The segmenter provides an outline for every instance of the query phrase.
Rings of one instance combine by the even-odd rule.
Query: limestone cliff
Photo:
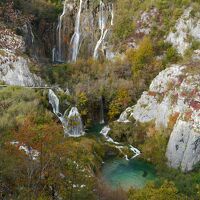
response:
[[[181,168],[182,171],[189,171],[193,169],[194,165],[200,161],[200,89],[199,85],[200,81],[200,73],[199,69],[200,63],[196,62],[185,65],[173,65],[161,72],[159,74],[152,82],[149,88],[149,91],[144,92],[135,106],[128,108],[121,115],[118,121],[127,123],[132,118],[142,123],[154,121],[157,129],[162,128],[167,129],[172,128],[172,130],[166,152],[169,166],[176,168]],[[168,127],[172,124],[171,119],[173,119],[173,127]]]
[[[39,77],[32,73],[30,71],[29,67],[33,64],[30,59],[29,59],[23,54],[25,50],[25,43],[22,37],[15,34],[12,30],[8,29],[5,26],[0,29],[0,81],[5,82],[3,83],[11,85],[30,86],[37,86],[42,85],[42,81]]]

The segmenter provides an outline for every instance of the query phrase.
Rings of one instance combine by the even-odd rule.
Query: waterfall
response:
[[[80,22],[82,7],[82,0],[80,0],[79,10],[78,11],[75,24],[75,28],[74,33],[71,39],[71,42],[70,42],[72,45],[72,56],[71,61],[74,62],[77,60],[79,49],[80,33]]]
[[[67,124],[68,130],[68,135],[71,136],[76,137],[84,134],[82,120],[77,108],[76,107],[72,107],[69,113],[68,118]]]
[[[103,99],[101,95],[100,102],[100,124],[104,124],[105,123],[104,116],[104,110]]]
[[[127,146],[125,146],[115,141],[110,137],[109,138],[108,134],[110,131],[111,130],[109,126],[105,126],[101,131],[100,134],[101,134],[105,137],[106,141],[114,144],[115,145],[115,149],[116,147],[124,156],[126,160],[129,160],[127,154],[123,154],[125,153],[121,150],[123,149]],[[134,155],[130,158],[133,159],[140,155],[142,153],[139,150],[131,145],[128,146],[128,147],[131,152],[133,152]]]
[[[61,113],[59,109],[59,100],[55,93],[50,88],[48,95],[49,102],[51,105],[53,109],[53,112],[58,118],[61,122],[64,130],[64,135],[67,136],[74,137],[78,137],[82,135],[84,135],[84,128],[82,122],[81,117],[76,107],[72,107],[70,111],[67,109],[64,113],[64,114]],[[69,115],[68,112],[68,110],[69,111]]]
[[[130,122],[128,118],[129,118],[133,109],[130,107],[129,107],[123,112],[122,112],[118,120],[117,121],[117,122],[128,123]]]
[[[52,50],[52,61],[53,63],[57,60],[55,59],[56,57],[56,50],[55,46]]]
[[[67,0],[65,0],[64,3],[63,7],[63,11],[59,18],[58,27],[57,25],[58,35],[58,61],[62,61],[62,28],[63,18],[66,13],[66,9],[67,5],[66,7],[67,3]]]
[[[99,17],[99,28],[101,32],[100,39],[98,40],[94,50],[93,57],[94,59],[98,59],[98,51],[100,46],[104,40],[108,32],[108,29],[106,29],[106,20],[104,11],[105,7],[105,4],[101,1],[103,0],[100,0],[100,4]]]
[[[113,4],[110,4],[109,9],[111,13],[111,26],[115,25],[114,24],[114,13]]]
[[[33,33],[32,27],[30,23],[28,23],[28,25],[30,32],[31,36],[31,40],[32,44],[34,43],[35,39],[35,37]]]
[[[58,98],[53,91],[53,90],[50,89],[48,95],[49,102],[51,105],[53,109],[53,111],[57,116],[59,113],[59,99]]]

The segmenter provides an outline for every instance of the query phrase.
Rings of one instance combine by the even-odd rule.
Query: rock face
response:
[[[0,81],[2,81],[9,85],[30,86],[39,86],[43,84],[41,78],[30,72],[29,67],[32,64],[31,61],[23,56],[23,52],[25,51],[25,42],[24,42],[22,37],[15,34],[10,30],[5,28],[0,30]]]
[[[194,165],[200,161],[200,86],[199,87],[200,79],[199,63],[182,66],[180,65],[173,65],[160,73],[152,82],[148,92],[144,92],[135,106],[128,108],[121,115],[118,121],[127,123],[131,117],[142,123],[153,121],[155,124],[157,129],[162,128],[168,129],[170,124],[173,124],[172,130],[167,149],[166,154],[169,166],[176,168],[181,168],[182,171],[189,171],[193,169]]]
[[[166,39],[166,41],[167,41],[173,44],[174,47],[177,48],[178,52],[183,55],[187,49],[191,46],[191,42],[189,41],[189,37],[191,37],[196,40],[200,40],[200,21],[199,16],[192,18],[191,15],[192,8],[189,8],[185,10],[183,14],[177,22],[175,26],[175,32],[170,32]]]

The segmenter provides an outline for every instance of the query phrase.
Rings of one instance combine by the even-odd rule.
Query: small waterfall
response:
[[[61,114],[59,108],[59,100],[55,93],[50,88],[48,95],[49,102],[51,105],[53,109],[53,113],[58,117],[62,124],[63,125],[64,133],[65,136],[76,137],[80,137],[78,136],[84,135],[84,128],[82,122],[81,117],[76,107],[72,107],[70,111],[68,109],[66,110],[64,114]],[[68,112],[68,110],[69,111],[69,115]]]
[[[52,50],[52,62],[54,63],[56,60],[56,50],[55,46]]]
[[[100,46],[104,40],[108,32],[108,29],[106,29],[106,20],[104,11],[105,7],[105,5],[102,0],[100,0],[100,4],[99,17],[99,28],[101,32],[100,39],[98,40],[94,50],[93,57],[94,59],[98,59],[98,51]]]
[[[27,24],[27,29],[29,30],[31,38],[31,40],[32,46],[34,44],[35,38],[34,34],[33,33],[32,27],[29,21]]]
[[[103,99],[101,95],[100,102],[100,124],[104,124],[105,123],[104,116],[104,110]]]
[[[105,126],[101,131],[100,134],[101,134],[105,137],[106,141],[114,144],[115,145],[115,149],[116,147],[124,156],[126,160],[129,160],[127,155],[122,151],[126,146],[123,145],[115,141],[110,137],[109,138],[108,134],[110,131],[111,130],[109,126]],[[140,155],[142,153],[139,150],[131,145],[128,146],[128,147],[131,152],[133,152],[134,155],[130,158],[133,159]]]
[[[84,135],[82,120],[77,108],[76,107],[72,107],[69,113],[67,123],[68,131],[68,135],[70,136],[77,137],[83,135]]]
[[[33,46],[35,42],[35,37],[33,32],[31,23],[29,21],[23,25],[22,30],[25,35],[24,35],[27,45],[29,48],[33,48]]]
[[[61,61],[63,60],[62,55],[63,57],[62,53],[63,55],[62,50],[62,30],[63,18],[66,13],[67,1],[68,0],[65,0],[64,3],[63,7],[63,11],[59,18],[58,27],[57,25],[58,35],[58,61],[62,62]]]
[[[74,62],[77,60],[79,50],[80,44],[79,46],[80,38],[80,22],[82,7],[82,0],[80,0],[79,10],[78,11],[75,24],[75,28],[74,33],[71,39],[71,42],[70,42],[72,45],[72,56],[71,61]]]
[[[125,123],[129,123],[130,122],[128,118],[129,118],[133,110],[133,108],[129,107],[123,112],[122,112],[118,120],[116,121],[118,122]]]
[[[53,90],[50,89],[48,95],[49,103],[52,105],[53,111],[57,116],[59,113],[59,99],[58,98],[53,91]]]

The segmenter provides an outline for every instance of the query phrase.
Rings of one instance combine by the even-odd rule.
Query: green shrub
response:
[[[145,139],[145,141],[140,147],[142,153],[142,157],[151,162],[155,164],[157,168],[157,169],[161,170],[161,169],[165,168],[166,164],[166,158],[165,154],[167,146],[168,140],[168,136],[163,133],[155,132],[154,135],[151,136]]]

